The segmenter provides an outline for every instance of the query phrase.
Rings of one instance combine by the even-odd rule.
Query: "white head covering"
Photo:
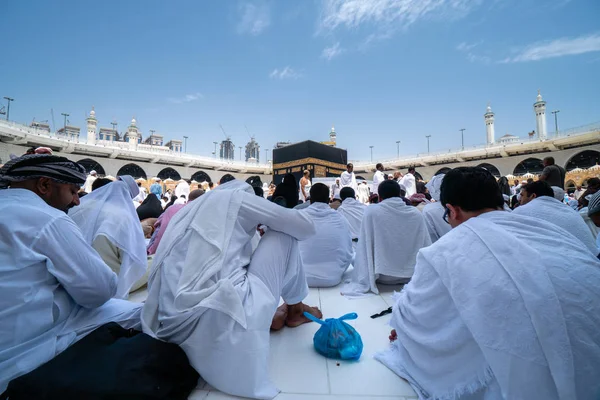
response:
[[[427,189],[428,189],[430,194],[435,201],[440,201],[441,189],[441,185],[444,178],[445,174],[438,174],[433,177],[426,185]]]
[[[554,198],[562,202],[564,201],[564,197],[565,191],[559,187],[555,186],[553,186],[551,187],[554,193]]]
[[[147,261],[145,239],[132,199],[138,192],[137,186],[131,176],[121,176],[119,180],[108,184],[83,197],[79,206],[70,209],[69,215],[80,228],[87,243],[92,244],[98,235],[105,235],[121,252],[121,267],[119,273],[116,298],[127,298],[129,291],[134,283],[143,276],[147,268]],[[136,192],[132,193],[131,188],[135,188]]]

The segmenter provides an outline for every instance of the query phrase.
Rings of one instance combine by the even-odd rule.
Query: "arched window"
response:
[[[147,176],[144,170],[136,164],[132,163],[128,164],[127,164],[120,168],[118,172],[117,171],[117,176],[128,175],[129,175],[136,179],[138,178],[142,178],[147,179]]]
[[[212,182],[212,181],[209,175],[203,171],[197,171],[192,175],[191,179],[196,181],[197,182]]]
[[[501,177],[501,175],[498,169],[494,165],[487,163],[481,163],[483,164],[479,164],[478,167],[484,168],[494,175],[494,177],[499,178]]]
[[[568,172],[576,168],[586,169],[598,164],[600,164],[600,152],[593,150],[585,150],[572,156],[566,164],[565,168]]]
[[[162,180],[168,179],[169,178],[175,181],[179,181],[181,178],[180,174],[174,169],[170,167],[167,167],[160,171],[157,176],[159,178]]]
[[[544,167],[541,159],[535,158],[529,158],[524,160],[517,165],[513,171],[513,175],[520,176],[526,174],[526,173],[539,174],[541,173]]]
[[[106,175],[104,168],[97,162],[95,160],[88,158],[84,158],[86,159],[79,160],[78,163],[83,166],[88,174],[93,170],[97,172],[98,175],[102,176]]]

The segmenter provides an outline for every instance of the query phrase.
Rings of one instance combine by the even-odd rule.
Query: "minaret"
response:
[[[138,128],[137,128],[136,124],[136,120],[137,119],[133,118],[129,127],[128,127],[126,135],[128,139],[129,144],[129,148],[132,150],[136,150],[138,142],[139,134]]]
[[[494,114],[491,109],[491,107],[488,102],[488,104],[487,109],[485,114],[484,115],[485,125],[486,123],[487,143],[488,145],[492,145],[494,143],[495,139],[494,118]]]
[[[333,124],[331,130],[329,134],[330,138],[330,142],[332,142],[333,146],[336,146],[336,133]]]
[[[546,139],[546,117],[545,113],[546,107],[546,102],[542,100],[542,97],[539,89],[538,92],[537,99],[534,105],[534,110],[536,117],[536,124],[538,137],[541,141]]]
[[[96,135],[97,121],[95,117],[95,113],[94,108],[93,106],[92,109],[89,114],[89,117],[86,119],[87,123],[87,144],[95,144],[96,142]]]

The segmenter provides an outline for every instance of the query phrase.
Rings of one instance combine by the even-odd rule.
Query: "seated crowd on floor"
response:
[[[600,395],[600,260],[597,240],[600,223],[600,179],[591,179],[586,191],[571,199],[564,191],[564,172],[549,159],[539,181],[509,183],[480,167],[458,167],[422,183],[413,169],[388,175],[378,163],[371,188],[356,179],[352,164],[331,186],[311,182],[308,170],[299,182],[289,173],[277,186],[240,180],[227,173],[216,183],[192,191],[188,180],[180,182],[172,193],[157,179],[147,191],[128,175],[109,181],[68,159],[41,151],[9,160],[0,170],[0,315],[0,394],[10,382],[43,366],[104,325],[112,322],[183,350],[192,368],[213,387],[228,394],[270,400],[280,393],[271,380],[268,367],[270,332],[308,323],[305,312],[322,319],[319,308],[303,303],[311,288],[338,286],[347,300],[378,294],[379,285],[404,285],[394,298],[389,339],[382,336],[377,360],[408,381],[421,399],[597,399]],[[145,304],[128,301],[130,294],[148,287]]]

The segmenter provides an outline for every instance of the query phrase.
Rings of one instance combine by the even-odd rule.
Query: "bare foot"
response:
[[[397,332],[393,329],[390,334],[389,338],[390,342],[395,342],[393,341],[397,340]]]
[[[273,318],[271,328],[269,329],[276,331],[281,329],[284,327],[286,319],[288,315],[288,306],[285,302],[282,305],[278,307],[275,313]]]
[[[284,323],[289,327],[296,327],[305,323],[312,322],[302,313],[307,312],[317,318],[321,319],[323,315],[320,310],[316,307],[311,307],[303,303],[299,303],[294,305],[290,305],[288,311],[288,315]]]

